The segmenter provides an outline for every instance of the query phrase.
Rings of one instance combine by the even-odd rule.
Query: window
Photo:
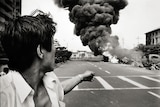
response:
[[[156,45],[158,42],[158,37],[154,38],[156,39]]]
[[[152,44],[154,44],[154,37],[152,40]]]

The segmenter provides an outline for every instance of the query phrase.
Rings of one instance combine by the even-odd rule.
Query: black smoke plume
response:
[[[96,55],[102,54],[103,52],[107,50],[106,48],[106,44],[109,43],[114,47],[118,45],[117,40],[118,40],[117,36],[115,37],[110,36],[112,32],[110,25],[112,24],[116,24],[118,22],[119,18],[119,11],[127,6],[128,2],[125,0],[56,0],[55,3],[60,7],[66,8],[70,11],[69,15],[70,19],[70,21],[74,23],[75,25],[74,33],[78,36],[80,36],[82,42],[84,46],[88,45],[89,47],[94,53]],[[116,45],[115,45],[114,41],[116,41]]]

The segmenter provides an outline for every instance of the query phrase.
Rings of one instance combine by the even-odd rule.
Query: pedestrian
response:
[[[56,24],[49,15],[41,12],[35,16],[26,15],[18,17],[10,22],[6,27],[3,33],[2,44],[7,55],[9,59],[9,67],[11,70],[7,75],[1,78],[1,82],[0,99],[1,107],[64,107],[65,105],[63,101],[64,94],[66,94],[72,90],[75,86],[84,81],[92,81],[94,74],[92,71],[87,71],[72,78],[61,83],[57,77],[54,72],[55,59],[54,36],[56,32]]]
[[[8,59],[5,53],[1,44],[1,40],[0,43],[0,77],[8,73],[9,69],[8,68]]]

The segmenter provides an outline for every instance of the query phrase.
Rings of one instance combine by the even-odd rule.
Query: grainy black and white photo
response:
[[[160,107],[160,16],[159,12],[160,8],[160,0],[1,0],[0,3],[0,107]]]

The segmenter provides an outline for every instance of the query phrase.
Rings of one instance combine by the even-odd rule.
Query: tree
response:
[[[72,54],[72,52],[67,50],[66,47],[57,47],[56,50],[55,56],[56,58],[55,63],[65,62],[65,61],[69,60]]]
[[[138,44],[137,47],[136,46],[134,50],[139,51],[145,52],[144,51],[146,46],[143,44]]]
[[[141,51],[146,55],[144,56],[148,56],[150,54],[160,54],[160,44],[152,45],[146,45],[148,46],[141,44],[140,44],[134,49],[137,51]]]
[[[146,53],[146,55],[153,54],[159,54],[160,56],[160,44],[156,44],[158,45],[151,45],[145,46],[144,53]]]

